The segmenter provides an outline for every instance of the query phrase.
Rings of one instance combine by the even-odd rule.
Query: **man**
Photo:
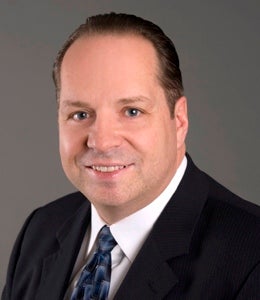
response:
[[[54,66],[54,77],[57,95],[61,161],[66,175],[80,192],[68,195],[37,210],[28,218],[17,240],[11,258],[2,300],[35,299],[39,300],[78,299],[177,299],[260,299],[260,230],[259,207],[243,200],[231,193],[195,166],[186,151],[185,140],[188,128],[187,102],[184,96],[178,57],[173,44],[156,25],[135,16],[111,13],[90,18],[73,33],[60,52]]]

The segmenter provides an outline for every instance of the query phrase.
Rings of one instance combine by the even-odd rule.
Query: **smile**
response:
[[[92,169],[99,172],[105,172],[103,173],[114,172],[120,170],[121,170],[127,166],[122,165],[114,166],[98,166],[92,165],[94,166],[91,166]]]

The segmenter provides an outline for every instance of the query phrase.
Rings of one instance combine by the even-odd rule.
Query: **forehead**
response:
[[[61,78],[60,101],[63,99],[87,99],[94,103],[98,99],[105,99],[110,102],[116,99],[129,98],[142,95],[148,98],[154,98],[158,93],[162,94],[163,90],[158,79],[158,62],[155,50],[151,42],[141,37],[133,35],[100,35],[84,36],[75,41],[68,50],[64,58],[61,68]]]
[[[67,51],[64,57],[61,68],[61,74],[68,70],[71,72],[84,64],[87,68],[86,70],[92,71],[95,70],[111,71],[113,70],[122,72],[125,68],[130,70],[136,68],[139,72],[146,71],[157,73],[158,62],[156,52],[151,42],[140,36],[132,34],[96,34],[89,36],[82,36],[73,43]]]
[[[94,51],[97,55],[101,49],[105,47],[106,49],[109,48],[111,52],[116,49],[119,51],[126,52],[128,48],[131,52],[131,50],[135,50],[132,54],[140,52],[140,48],[142,52],[152,52],[154,56],[156,51],[151,41],[136,33],[121,33],[119,32],[111,33],[92,33],[83,35],[75,40],[65,53],[65,57],[69,56],[74,52],[80,49],[90,51],[90,52],[84,54],[94,54],[90,50],[96,50]]]

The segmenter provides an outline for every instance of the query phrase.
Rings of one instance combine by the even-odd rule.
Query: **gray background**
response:
[[[186,93],[189,101],[190,130],[188,138],[188,150],[197,164],[203,169],[237,194],[255,203],[260,203],[259,164],[258,156],[260,152],[258,118],[260,110],[259,92],[260,80],[260,65],[259,61],[260,45],[259,33],[260,25],[260,0],[234,1],[225,0],[213,1],[173,1],[140,0],[136,1],[109,0],[77,1],[48,0],[40,1],[0,1],[0,92],[1,97],[0,124],[0,154],[1,164],[0,175],[1,189],[0,226],[1,230],[0,249],[0,290],[2,289],[9,255],[16,236],[27,215],[34,209],[62,195],[74,190],[63,174],[59,161],[57,131],[55,95],[51,77],[51,69],[54,58],[69,33],[89,15],[112,11],[133,13],[149,19],[160,25],[175,42],[180,57]]]

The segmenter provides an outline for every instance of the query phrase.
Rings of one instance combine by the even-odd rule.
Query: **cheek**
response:
[[[140,130],[138,134],[137,133],[134,140],[135,148],[139,153],[144,164],[150,167],[153,166],[155,167],[161,164],[162,160],[168,159],[168,152],[167,148],[170,148],[169,143],[172,144],[172,142],[168,140],[170,138],[161,127],[157,126],[153,126],[146,130]]]
[[[172,168],[174,163],[175,163],[175,158],[177,150],[177,142],[176,131],[174,127],[175,126],[169,126],[169,124],[163,124],[165,125],[157,129],[156,134],[154,135],[152,148],[153,154],[157,160],[158,165],[159,163],[159,168]]]
[[[69,159],[77,154],[82,148],[84,144],[83,138],[81,138],[78,131],[70,130],[66,129],[62,127],[63,128],[59,128],[59,147],[61,158],[64,160]]]

